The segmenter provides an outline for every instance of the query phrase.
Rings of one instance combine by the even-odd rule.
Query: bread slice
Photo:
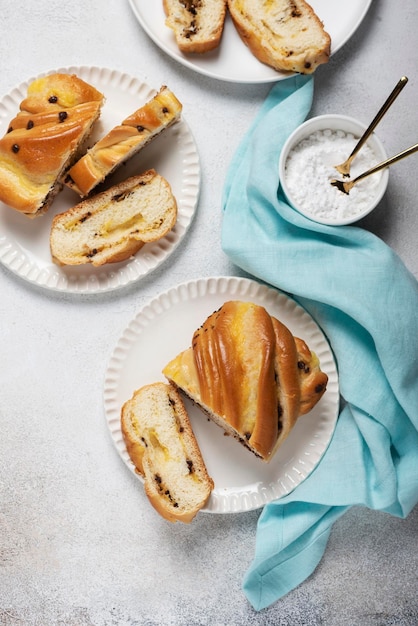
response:
[[[268,463],[290,433],[299,417],[312,409],[325,392],[328,378],[320,369],[319,361],[303,340],[296,338],[284,324],[268,314],[264,307],[249,302],[229,301],[211,315],[194,334],[191,347],[182,352],[166,365],[162,372],[170,382],[180,389],[214,421],[229,434],[237,439],[257,456]]]
[[[123,405],[121,412],[121,428],[128,453],[137,471],[144,479],[145,491],[151,503],[158,513],[171,522],[181,521],[189,524],[206,503],[215,485],[209,476],[182,400],[174,387],[161,382],[157,382],[145,386],[134,392],[133,397]]]
[[[182,105],[174,94],[166,86],[162,86],[159,92],[149,101],[111,130],[92,147],[88,150],[86,154],[73,165],[65,179],[65,184],[76,192],[83,198],[87,196],[101,183],[120,166],[140,151],[161,133],[180,119],[182,110]]]
[[[218,47],[222,37],[226,13],[226,0],[163,0],[163,5],[166,16],[166,26],[172,29],[179,50],[185,53],[205,53]]]
[[[228,8],[234,24],[242,40],[249,48],[257,59],[279,71],[294,72],[311,75],[320,64],[327,63],[330,55],[331,39],[328,33],[324,29],[323,24],[310,5],[303,0],[265,0],[261,2],[257,0],[228,0]]]
[[[91,263],[95,266],[122,261],[135,254],[145,243],[155,241],[163,237],[174,227],[177,216],[177,204],[168,181],[152,169],[140,175],[133,176],[101,193],[85,200],[63,213],[56,215],[52,222],[50,236],[50,250],[54,262],[61,265],[77,265]]]
[[[75,75],[56,73],[36,79],[28,85],[27,96],[21,103],[20,111],[15,118],[11,120],[7,134],[0,141],[0,201],[29,217],[39,216],[46,212],[62,186],[61,178],[77,157],[95,122],[99,117],[104,98],[102,94],[93,87]]]

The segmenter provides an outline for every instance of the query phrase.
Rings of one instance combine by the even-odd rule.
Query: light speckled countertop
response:
[[[102,394],[105,368],[116,339],[141,306],[162,291],[189,278],[216,275],[243,275],[220,251],[220,202],[226,166],[271,86],[224,83],[192,72],[165,55],[143,32],[125,0],[62,3],[52,0],[2,2],[0,94],[7,94],[16,85],[46,70],[74,65],[110,67],[136,76],[155,87],[166,83],[182,98],[185,116],[199,147],[203,176],[199,207],[189,232],[170,260],[132,287],[105,295],[77,296],[50,292],[29,284],[0,265],[1,374],[0,405],[0,624],[7,626],[36,625],[204,626],[286,625],[297,626],[412,626],[418,623],[418,509],[405,520],[353,507],[334,527],[323,560],[310,578],[267,610],[257,613],[251,608],[241,590],[242,577],[252,560],[258,512],[222,515],[200,514],[191,526],[166,524],[149,506],[138,482],[116,454],[104,420]],[[368,122],[400,76],[409,75],[409,84],[378,130],[390,155],[418,141],[418,53],[416,45],[418,7],[415,1],[374,0],[363,24],[347,44],[316,75],[313,114],[344,113]],[[362,223],[395,249],[412,272],[418,276],[417,230],[418,164],[417,155],[392,168],[388,192],[377,211]]]

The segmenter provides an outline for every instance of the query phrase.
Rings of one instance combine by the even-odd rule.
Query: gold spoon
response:
[[[348,177],[350,173],[351,162],[369,137],[402,90],[408,81],[408,77],[402,76],[381,108],[354,148],[347,160],[342,164],[335,166],[335,169],[345,177]]]
[[[361,180],[373,174],[410,155],[418,151],[418,143],[387,159],[366,171],[359,175],[354,180],[344,181],[335,179],[331,180],[331,184],[346,194],[349,194],[350,190]]]

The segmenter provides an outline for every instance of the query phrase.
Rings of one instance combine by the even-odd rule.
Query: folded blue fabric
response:
[[[301,215],[286,202],[278,183],[278,162],[282,146],[289,135],[309,115],[313,94],[313,77],[296,76],[275,84],[236,153],[227,173],[223,202],[222,248],[234,263],[252,275],[292,295],[314,318],[326,334],[336,357],[343,405],[332,440],[325,454],[311,475],[290,494],[265,506],[260,516],[257,529],[255,558],[244,578],[243,589],[256,611],[267,607],[307,578],[321,560],[332,525],[351,505],[361,505],[405,518],[418,501],[418,283],[396,254],[380,239],[357,226],[335,227],[317,224]]]

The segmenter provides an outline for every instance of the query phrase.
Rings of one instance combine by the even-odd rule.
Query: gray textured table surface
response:
[[[102,390],[106,364],[116,339],[141,306],[162,291],[188,278],[216,275],[241,275],[220,250],[220,202],[225,170],[239,142],[271,87],[220,82],[188,70],[159,50],[142,30],[125,0],[59,2],[40,0],[36,3],[1,0],[0,93],[5,95],[16,85],[41,72],[61,66],[82,65],[108,67],[135,75],[156,87],[166,82],[183,98],[184,112],[199,147],[203,174],[200,204],[189,233],[168,262],[131,288],[105,295],[80,297],[49,292],[31,285],[0,266],[1,381],[0,403],[0,625],[22,625],[202,625],[411,626],[418,623],[418,509],[405,520],[358,508],[351,509],[334,527],[323,560],[310,578],[267,610],[256,614],[241,592],[241,578],[252,560],[258,512],[222,515],[201,514],[191,526],[166,524],[150,509],[136,479],[127,470],[113,448],[103,417]],[[390,155],[418,140],[418,54],[416,44],[418,6],[415,0],[374,0],[364,21],[349,42],[316,74],[314,113],[344,113],[368,122],[401,74],[409,75],[410,83],[378,132]],[[363,222],[398,252],[411,271],[418,275],[417,235],[418,155],[392,168],[388,192],[378,210]]]

